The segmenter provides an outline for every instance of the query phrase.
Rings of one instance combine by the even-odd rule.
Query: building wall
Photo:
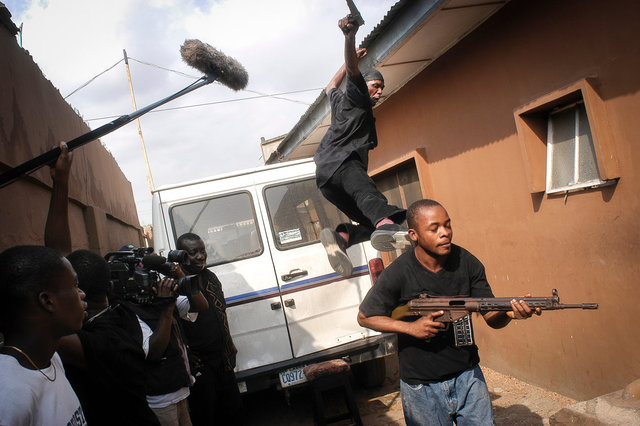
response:
[[[0,24],[0,56],[2,63],[0,70],[0,171],[5,171],[57,146],[60,141],[68,141],[91,130],[62,97],[57,89],[44,76],[29,54],[19,46],[7,25]],[[73,151],[73,162],[70,180],[70,205],[69,212],[73,249],[89,248],[102,254],[128,243],[144,245],[130,182],[126,178],[111,155],[97,140]],[[0,189],[0,251],[18,244],[43,244],[45,223],[50,199],[51,183],[49,167],[45,166],[32,174]]]
[[[475,319],[476,338],[484,365],[574,398],[586,399],[620,389],[640,376],[640,341],[635,339],[636,301],[640,299],[638,252],[640,248],[640,200],[638,196],[640,153],[637,137],[640,133],[640,43],[640,32],[635,21],[640,14],[640,3],[631,1],[609,2],[594,0],[513,0],[501,10],[375,110],[380,144],[370,155],[370,169],[375,169],[416,149],[424,148],[430,182],[421,181],[424,195],[442,202],[452,218],[455,242],[473,252],[486,266],[487,276],[496,296],[550,296],[552,287],[558,289],[562,303],[599,302],[599,311],[545,311],[540,318],[511,323],[505,330],[490,330],[479,317]],[[526,166],[513,112],[540,97],[588,77],[594,78],[604,107],[599,124],[608,126],[612,137],[611,161],[616,164],[620,179],[614,186],[557,196],[531,191]]]

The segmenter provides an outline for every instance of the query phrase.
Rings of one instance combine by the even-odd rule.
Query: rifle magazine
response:
[[[457,320],[453,321],[453,327],[455,339],[455,343],[456,347],[469,346],[474,344],[472,323],[471,322],[471,315],[467,315]]]

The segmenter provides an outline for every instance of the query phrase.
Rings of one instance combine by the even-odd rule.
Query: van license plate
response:
[[[288,387],[302,383],[307,382],[307,380],[303,370],[304,367],[298,367],[279,372],[279,377],[282,388]]]

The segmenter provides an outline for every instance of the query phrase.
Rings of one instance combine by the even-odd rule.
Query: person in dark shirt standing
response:
[[[402,255],[383,271],[361,304],[357,320],[361,326],[379,331],[397,333],[400,374],[400,388],[406,425],[487,425],[494,424],[490,396],[479,363],[478,349],[475,345],[456,347],[453,327],[446,328],[438,319],[443,311],[419,317],[411,322],[391,318],[392,310],[405,301],[425,293],[436,296],[494,297],[486,277],[484,266],[476,257],[462,247],[452,244],[452,227],[448,213],[437,201],[421,200],[410,205],[407,215],[410,238],[416,243],[416,247]],[[513,299],[511,312],[482,312],[483,318],[491,328],[504,328],[513,319],[525,319],[541,313],[539,308],[532,310],[524,302]]]
[[[314,156],[316,167],[316,183],[325,198],[358,224],[346,223],[340,224],[335,230],[326,228],[321,231],[320,238],[326,250],[332,268],[344,277],[352,274],[353,266],[345,250],[350,246],[370,239],[373,247],[381,251],[392,251],[403,246],[407,241],[406,229],[400,225],[405,220],[406,210],[389,204],[386,198],[367,174],[369,150],[374,149],[378,142],[372,107],[379,101],[384,87],[384,79],[379,71],[372,69],[362,74],[358,67],[359,59],[366,55],[366,48],[355,49],[355,35],[359,26],[345,17],[337,23],[345,37],[344,51],[345,63],[336,74],[326,89],[331,105],[331,123]],[[346,84],[344,92],[338,88],[346,76]]]
[[[189,397],[192,423],[196,426],[218,424],[243,424],[242,403],[234,372],[237,351],[230,334],[226,311],[226,304],[221,283],[215,274],[206,268],[207,252],[203,241],[197,234],[187,233],[179,237],[176,244],[177,248],[187,252],[188,261],[180,265],[184,273],[198,275],[200,279],[200,290],[207,300],[209,309],[199,312],[195,322],[183,321],[184,332],[190,349],[189,355],[192,362],[192,372],[196,378]]]

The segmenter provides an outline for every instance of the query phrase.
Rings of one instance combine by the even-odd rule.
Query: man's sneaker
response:
[[[335,230],[328,228],[324,228],[320,233],[320,239],[327,253],[329,262],[334,271],[343,276],[350,276],[353,271],[353,265],[346,252],[347,243]]]
[[[405,249],[413,245],[408,234],[408,228],[402,226],[394,223],[395,224],[386,224],[379,227],[372,233],[370,238],[372,246],[377,250],[385,252]]]

